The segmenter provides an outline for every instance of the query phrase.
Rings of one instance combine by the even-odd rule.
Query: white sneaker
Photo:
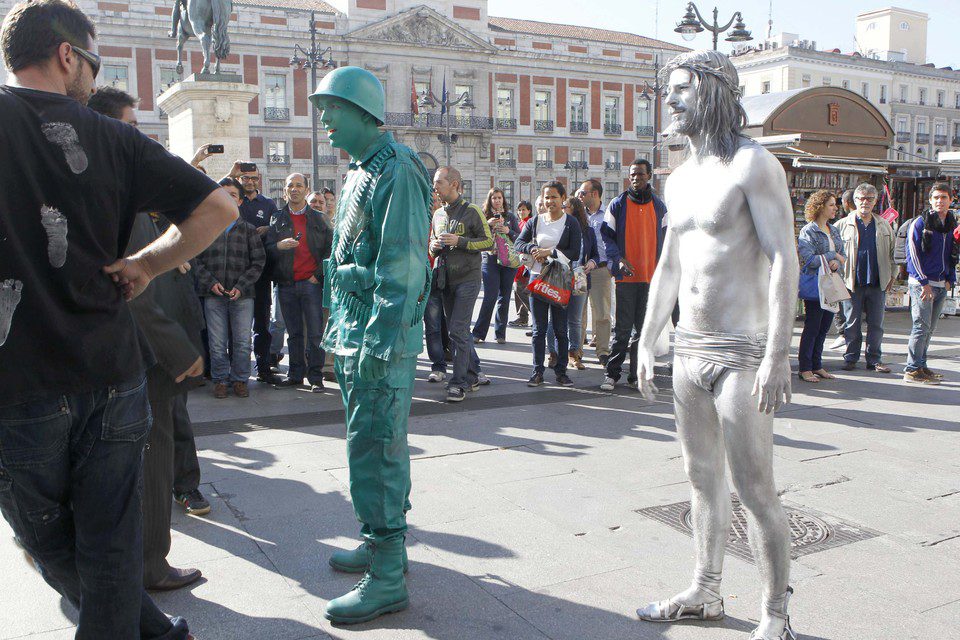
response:
[[[827,349],[834,350],[840,349],[845,348],[846,344],[845,338],[843,335],[839,335]]]
[[[482,386],[490,385],[491,383],[490,379],[483,373],[478,373],[477,385]]]
[[[605,377],[604,382],[600,385],[600,389],[604,391],[613,391],[615,388],[615,380],[609,377]]]
[[[438,383],[443,382],[446,378],[446,374],[441,371],[432,371],[427,378],[428,382],[433,383]]]

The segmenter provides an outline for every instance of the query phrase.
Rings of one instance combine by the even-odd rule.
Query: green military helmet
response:
[[[385,121],[385,94],[383,86],[377,77],[365,69],[353,66],[347,66],[334,69],[322,79],[314,93],[309,97],[312,104],[319,109],[316,102],[320,96],[330,96],[337,97],[352,103],[373,116],[381,126]]]

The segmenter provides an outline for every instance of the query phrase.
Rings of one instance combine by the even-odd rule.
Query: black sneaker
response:
[[[605,354],[601,354],[603,355],[598,356],[598,362],[602,367],[606,367],[608,363],[609,359],[609,355]]]
[[[274,373],[267,372],[265,373],[258,373],[256,380],[263,383],[277,385],[282,381],[282,378]]]
[[[322,379],[309,383],[311,393],[323,393],[325,389]]]
[[[174,492],[173,496],[175,501],[183,506],[187,514],[199,516],[208,514],[212,510],[210,505],[198,489],[189,491],[180,493]]]
[[[299,387],[303,385],[303,380],[301,379],[286,378],[275,384],[274,387],[278,389]]]
[[[574,384],[567,374],[563,373],[556,376],[556,380],[557,384],[567,387],[575,385]]]
[[[466,394],[464,390],[458,387],[452,387],[447,390],[447,402],[460,402],[464,400],[466,396]]]
[[[544,380],[542,373],[534,373],[529,379],[527,383],[527,387],[537,387],[543,384]]]

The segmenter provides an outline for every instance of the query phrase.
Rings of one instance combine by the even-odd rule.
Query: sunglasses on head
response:
[[[72,50],[78,54],[82,58],[90,65],[93,73],[93,78],[97,77],[101,68],[102,61],[99,55],[73,45],[71,45]]]

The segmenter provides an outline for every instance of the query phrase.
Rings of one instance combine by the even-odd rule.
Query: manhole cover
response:
[[[801,556],[876,537],[882,534],[873,530],[791,508],[785,506],[791,533],[791,557],[795,559]],[[692,537],[691,506],[689,500],[668,505],[649,507],[636,510],[639,514],[667,525]],[[753,562],[747,535],[748,524],[745,511],[735,493],[731,498],[733,508],[730,533],[726,548],[728,552],[746,561]]]

